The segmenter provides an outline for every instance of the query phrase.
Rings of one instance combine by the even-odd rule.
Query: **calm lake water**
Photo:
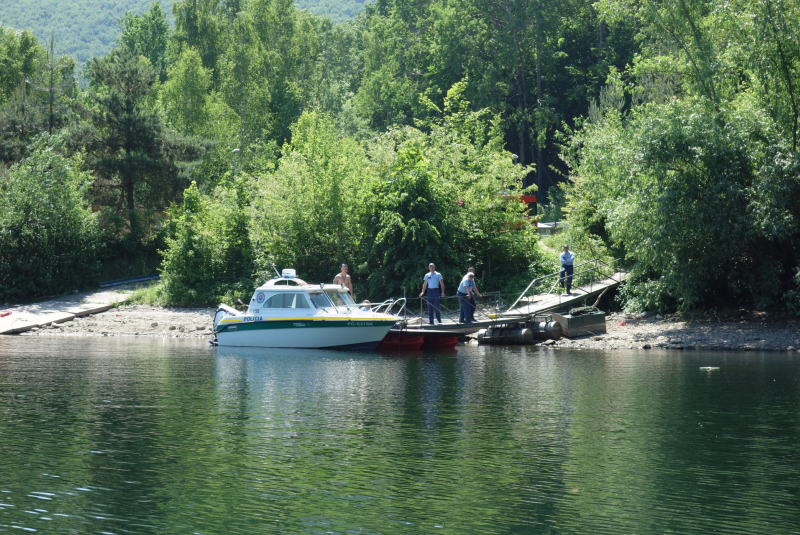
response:
[[[323,351],[211,349],[202,341],[110,338],[0,337],[0,532],[193,534],[308,533],[374,534],[561,533],[565,534],[680,533],[782,534],[800,532],[800,360],[782,354],[550,350],[530,347],[459,347],[458,352],[391,355]],[[700,371],[700,366],[719,366],[719,371]]]

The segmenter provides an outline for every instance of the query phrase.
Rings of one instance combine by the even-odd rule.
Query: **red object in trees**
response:
[[[525,210],[525,219],[514,223],[504,223],[504,229],[500,232],[505,232],[509,230],[509,227],[516,230],[520,229],[525,224],[531,223],[538,228],[538,222],[535,217],[537,213],[537,209],[536,205],[537,199],[535,195],[518,195],[504,194],[503,196],[507,201],[510,199],[517,199],[522,203],[528,205]],[[533,221],[531,221],[530,204],[533,204]]]

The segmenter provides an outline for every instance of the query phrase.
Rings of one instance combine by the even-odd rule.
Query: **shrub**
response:
[[[86,205],[84,193],[91,183],[91,175],[80,170],[83,163],[80,154],[66,159],[53,149],[64,140],[60,137],[47,138],[43,136],[33,143],[29,157],[12,167],[0,181],[0,294],[0,300],[19,301],[63,292],[95,283],[103,250],[102,237],[97,218]]]
[[[237,299],[249,300],[254,288],[251,278],[253,269],[252,254],[248,226],[249,220],[244,208],[249,204],[247,191],[248,181],[243,176],[235,188],[217,187],[211,197],[201,195],[195,183],[185,190],[183,203],[172,207],[170,211],[172,234],[167,240],[168,248],[163,252],[162,281],[155,300],[167,305],[215,305],[222,301],[233,302]]]

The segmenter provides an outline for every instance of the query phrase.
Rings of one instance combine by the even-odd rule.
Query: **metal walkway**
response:
[[[577,266],[573,275],[573,287],[570,294],[562,293],[559,284],[559,272],[535,279],[513,304],[504,312],[503,316],[528,316],[583,305],[586,300],[596,298],[609,289],[617,287],[628,278],[628,271],[617,267],[618,260],[606,263],[600,264],[598,260],[592,260]],[[549,287],[546,292],[541,289]]]
[[[575,266],[573,277],[573,286],[571,294],[566,294],[558,287],[559,271],[533,280],[519,296],[484,291],[484,298],[479,300],[475,315],[475,322],[466,324],[458,322],[459,310],[459,302],[457,296],[445,296],[440,299],[442,322],[434,325],[428,325],[427,308],[427,298],[403,298],[403,303],[414,304],[408,307],[404,305],[397,313],[404,318],[404,329],[425,331],[430,330],[459,332],[463,334],[473,333],[485,328],[516,321],[527,319],[531,316],[566,308],[581,306],[585,301],[595,298],[608,289],[617,286],[627,278],[628,272],[617,267],[617,261],[602,263],[598,260],[592,260]],[[414,310],[418,304],[420,310]]]

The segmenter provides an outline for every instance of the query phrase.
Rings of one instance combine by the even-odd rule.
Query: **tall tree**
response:
[[[166,81],[166,54],[169,35],[169,26],[166,20],[166,15],[162,9],[158,0],[154,0],[148,12],[137,14],[126,12],[123,18],[119,19],[118,23],[121,30],[121,34],[118,40],[118,44],[134,49],[138,47],[140,53],[149,59],[151,65],[155,68],[161,82]]]
[[[23,80],[33,75],[37,68],[39,58],[43,55],[44,51],[35,36],[29,31],[16,32],[10,28],[6,29],[0,26],[0,106],[9,99],[19,87]]]
[[[205,126],[209,96],[208,91],[211,85],[211,72],[203,67],[199,53],[194,48],[186,48],[170,70],[168,80],[163,86],[159,96],[167,118],[174,127],[185,135],[199,135]]]
[[[47,130],[49,135],[53,134],[54,129],[61,127],[65,122],[72,99],[77,95],[77,84],[74,75],[75,61],[67,56],[57,57],[55,53],[55,39],[51,34],[47,50],[36,76],[34,77],[36,90],[43,95],[43,102],[47,119]]]
[[[15,161],[27,155],[27,148],[33,138],[44,131],[51,135],[56,130],[66,126],[73,116],[78,90],[74,75],[74,59],[64,56],[56,57],[54,40],[51,36],[47,51],[36,46],[37,53],[33,72],[25,73],[17,88],[6,103],[0,107],[0,142],[3,146],[3,151],[0,155],[0,160]]]
[[[219,0],[179,0],[173,4],[172,8],[175,19],[175,28],[170,41],[170,57],[178,58],[185,48],[195,48],[200,54],[204,67],[211,70],[216,85],[218,81],[218,74],[217,63],[226,47],[224,41],[227,36],[225,30],[227,23],[225,18],[221,14],[222,8]]]
[[[163,206],[178,196],[188,181],[180,172],[176,162],[198,160],[203,148],[189,142],[171,137],[162,125],[158,113],[148,104],[158,75],[147,59],[124,46],[101,59],[92,59],[88,71],[92,87],[91,95],[95,109],[92,119],[96,132],[90,151],[95,158],[92,164],[99,178],[98,187],[120,190],[119,206],[127,209],[132,238],[137,238],[136,207],[136,194],[153,204]]]

